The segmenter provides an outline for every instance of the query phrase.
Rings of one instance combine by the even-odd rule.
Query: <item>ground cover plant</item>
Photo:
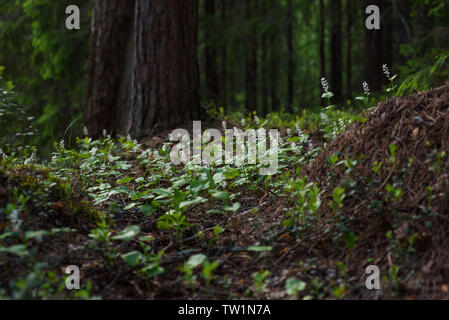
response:
[[[271,299],[300,300],[347,299],[447,299],[449,294],[448,215],[449,162],[448,1],[369,1],[374,13],[366,15],[367,2],[346,0],[226,1],[211,0],[167,1],[84,0],[73,6],[69,1],[17,0],[0,3],[0,66],[0,113],[0,299]],[[227,161],[204,161],[206,155],[222,154]],[[366,19],[378,20],[379,28],[370,28]],[[187,143],[188,154],[173,153]],[[262,161],[274,152],[273,163]],[[274,171],[262,174],[269,165]],[[200,122],[200,139],[195,131]],[[239,140],[240,132],[248,136]]]

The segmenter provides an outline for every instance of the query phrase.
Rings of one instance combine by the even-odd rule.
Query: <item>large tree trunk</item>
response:
[[[148,134],[156,127],[160,130],[173,128],[198,115],[199,107],[199,79],[197,55],[198,7],[198,0],[181,1],[177,0],[161,0],[155,1],[137,0],[136,6],[135,29],[135,41],[134,45],[135,55],[130,116],[124,129],[134,136],[142,136]]]
[[[257,12],[257,0],[246,0],[245,3],[246,17],[247,23],[249,23],[251,27],[249,29],[250,31],[247,35],[246,69],[245,85],[246,91],[246,109],[249,111],[253,111],[257,109],[258,103],[257,81],[258,77],[258,58],[257,54],[258,50],[258,45],[257,30],[254,23],[254,12]]]
[[[330,45],[331,55],[331,67],[330,82],[331,90],[334,94],[334,102],[338,103],[342,102],[343,95],[342,82],[343,77],[342,58],[343,57],[342,50],[342,24],[341,20],[342,12],[342,7],[341,0],[331,0],[330,5],[331,29],[331,41]]]
[[[130,39],[131,32],[134,13],[134,1],[112,0],[95,0],[91,30],[91,40],[87,74],[86,91],[84,101],[84,121],[91,136],[96,137],[100,136],[103,130],[113,134],[117,132],[118,109],[120,104],[120,88],[125,74],[127,58],[127,51],[122,49],[127,47]]]
[[[207,16],[207,21],[205,35],[205,81],[206,79],[205,90],[206,88],[205,98],[207,102],[213,101],[217,102],[219,98],[219,90],[217,68],[217,45],[214,36],[216,35],[217,31],[215,27],[216,23],[215,19],[216,9],[215,4],[215,0],[204,0],[204,9]]]

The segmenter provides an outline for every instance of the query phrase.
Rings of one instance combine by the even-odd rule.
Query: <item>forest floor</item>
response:
[[[0,297],[7,298],[192,299],[444,299],[449,297],[449,192],[449,84],[439,88],[402,98],[390,98],[365,114],[365,121],[356,122],[325,145],[312,147],[310,137],[300,131],[294,138],[286,134],[281,150],[279,174],[270,178],[258,176],[258,166],[228,167],[175,166],[170,163],[167,139],[163,134],[141,142],[123,138],[116,142],[107,137],[102,140],[79,139],[79,149],[68,149],[60,144],[50,163],[41,163],[29,155],[20,160],[12,154],[5,154],[0,163],[0,252]],[[65,288],[65,268],[75,264],[81,271],[81,291],[70,291]],[[380,268],[380,290],[368,290],[365,285],[369,264]]]

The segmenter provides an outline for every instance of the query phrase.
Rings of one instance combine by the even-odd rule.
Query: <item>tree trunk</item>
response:
[[[228,77],[227,68],[227,48],[226,44],[227,16],[227,11],[226,0],[221,0],[221,19],[222,25],[221,32],[224,32],[224,39],[222,39],[221,52],[222,57],[221,58],[221,81],[220,86],[221,98],[221,102],[225,108],[227,105],[227,75]]]
[[[215,27],[216,22],[215,19],[216,10],[215,5],[215,0],[204,0],[204,9],[207,16],[207,21],[205,35],[205,68],[206,90],[205,97],[207,102],[213,101],[217,102],[219,98],[219,90],[217,68],[217,46],[216,42],[214,38],[217,31]]]
[[[277,50],[278,47],[276,39],[277,40],[278,31],[272,21],[272,26],[270,26],[270,31],[269,42],[270,54],[269,61],[270,59],[269,75],[270,79],[269,83],[270,83],[269,87],[270,95],[271,111],[279,110],[280,104],[278,94],[278,80],[279,68]],[[270,0],[270,8],[274,8],[277,0]]]
[[[320,14],[319,21],[319,46],[320,68],[320,87],[321,85],[321,78],[326,77],[326,65],[325,44],[325,13],[324,0],[320,0],[319,7],[319,16]]]
[[[86,88],[84,100],[84,121],[91,137],[99,137],[104,129],[109,133],[114,134],[117,132],[118,111],[120,103],[120,92],[121,84],[126,73],[127,63],[127,52],[122,48],[126,48],[129,44],[134,13],[134,1],[112,0],[95,0],[91,29],[90,51],[88,61]]]
[[[246,16],[246,22],[250,25],[249,32],[247,35],[247,42],[246,65],[245,87],[246,91],[246,107],[247,111],[253,111],[257,109],[258,103],[257,81],[258,75],[258,56],[257,58],[258,46],[257,31],[254,27],[254,17],[252,12],[256,10],[255,6],[256,0],[246,0],[245,4]]]
[[[294,96],[293,98],[294,78],[294,68],[293,53],[294,55],[293,48],[293,15],[292,0],[287,0],[287,55],[288,59],[287,72],[287,111],[293,113]]]
[[[134,46],[135,56],[130,116],[124,129],[136,137],[146,135],[156,127],[160,130],[172,129],[199,114],[199,79],[197,55],[198,7],[198,0],[181,1],[175,0],[155,1],[137,0],[135,21],[136,25]]]
[[[343,97],[342,90],[343,92],[342,85],[342,70],[342,60],[343,56],[342,51],[342,25],[341,21],[342,11],[342,7],[341,0],[331,0],[330,4],[331,30],[330,29],[331,37],[330,49],[331,51],[331,67],[330,82],[331,90],[334,94],[334,103],[338,103],[342,102]]]
[[[349,101],[352,97],[352,35],[353,17],[352,0],[346,0],[347,23],[346,27],[347,41],[346,64],[346,73],[347,77],[346,88],[346,97]]]
[[[383,56],[383,44],[382,29],[386,26],[382,25],[382,20],[381,23],[381,30],[375,30],[377,29],[371,30],[365,29],[365,77],[370,87],[371,91],[377,93],[381,91],[381,87],[383,82],[382,64],[384,63],[382,58]],[[380,8],[382,14],[383,4],[383,0],[365,0],[365,7],[362,8],[364,13],[366,6],[371,5],[376,5]]]
[[[269,84],[268,82],[269,78],[268,71],[268,33],[265,29],[261,37],[262,46],[261,51],[261,85],[262,107],[262,114],[265,115],[268,113],[269,103],[268,98],[269,100],[269,95],[268,88]],[[264,21],[268,21],[268,10],[266,2],[261,2],[261,16]]]

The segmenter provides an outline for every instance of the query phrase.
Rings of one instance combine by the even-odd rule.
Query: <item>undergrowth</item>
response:
[[[426,216],[434,214],[435,186],[427,185],[425,203],[413,217],[404,209],[405,185],[415,159],[404,162],[402,150],[398,143],[389,143],[387,150],[380,150],[384,156],[370,162],[368,172],[359,168],[371,154],[350,152],[350,140],[348,150],[331,153],[337,142],[358,127],[363,133],[377,108],[365,82],[361,96],[355,99],[351,108],[341,108],[330,104],[316,111],[304,110],[299,116],[273,112],[264,117],[255,114],[225,113],[223,109],[210,109],[211,115],[221,122],[221,129],[281,128],[277,172],[269,177],[258,174],[263,164],[249,164],[247,157],[242,165],[174,165],[169,157],[173,144],[167,137],[151,137],[141,142],[128,137],[92,139],[87,136],[76,138],[75,146],[66,147],[65,141],[55,142],[51,159],[41,160],[36,155],[37,150],[22,141],[20,149],[13,140],[1,140],[0,160],[0,299],[128,298],[266,298],[311,299],[361,297],[360,280],[364,274],[363,265],[389,260],[388,270],[384,271],[382,296],[399,298],[404,290],[401,286],[410,273],[404,273],[400,261],[417,251],[430,229],[410,232],[411,227],[423,223],[428,229],[434,221]],[[375,251],[363,236],[364,215],[385,215],[387,211],[395,222],[381,238],[374,238],[388,251],[387,258],[376,260]],[[20,113],[13,101],[12,84],[3,83],[0,121],[9,121],[6,116]],[[437,147],[429,156],[429,170],[444,174],[447,153]],[[81,290],[66,290],[66,266],[78,266],[81,271]],[[390,82],[385,94],[393,97],[397,92],[396,78],[384,65],[384,72]],[[33,135],[31,124],[26,123],[19,138]],[[323,80],[323,99],[331,100],[332,94]],[[366,260],[354,264],[355,254],[362,252]],[[353,215],[362,208],[363,216]],[[402,232],[400,239],[395,233]]]

